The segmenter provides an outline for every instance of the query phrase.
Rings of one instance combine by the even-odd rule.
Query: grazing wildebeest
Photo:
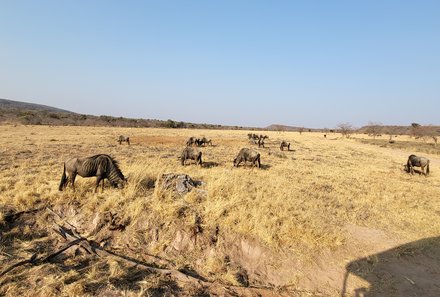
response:
[[[261,167],[260,158],[260,153],[257,152],[248,148],[242,148],[237,156],[234,160],[233,162],[235,167],[239,167],[237,166],[243,161],[246,166],[246,161],[252,162],[253,165],[257,165],[259,169]]]
[[[204,136],[201,140],[202,145],[206,145],[208,144],[212,146],[212,142],[211,139],[208,139],[205,137]]]
[[[123,188],[126,179],[119,168],[117,161],[108,155],[103,154],[99,154],[94,156],[83,158],[72,158],[64,163],[64,168],[59,188],[61,192],[66,186],[69,181],[75,191],[74,181],[75,182],[76,175],[80,175],[82,177],[90,177],[97,176],[95,191],[96,192],[100,182],[102,181],[102,192],[104,188],[104,179],[107,178],[113,187]],[[68,176],[65,175],[67,170]]]
[[[191,145],[195,144],[196,139],[195,137],[191,137],[187,140],[186,145],[189,146],[193,146]]]
[[[264,149],[264,138],[259,138],[258,141],[258,145],[259,147],[263,147]]]
[[[130,141],[128,136],[125,136],[121,135],[118,137],[118,141],[121,146],[122,141],[123,142],[125,142],[129,145],[130,145]]]
[[[181,155],[181,163],[184,167],[185,163],[185,160],[189,160],[188,159],[197,161],[196,162],[196,164],[198,164],[202,166],[202,152],[201,152],[196,149],[190,147],[186,147],[183,151]]]
[[[408,157],[407,166],[406,164],[405,168],[408,173],[414,174],[414,166],[418,167],[422,167],[421,168],[422,173],[426,176],[429,175],[430,170],[429,169],[429,163],[430,163],[429,159],[428,159],[424,157],[419,157],[413,154]],[[425,166],[426,168],[426,173],[425,170]]]
[[[280,150],[283,151],[286,146],[289,152],[290,150],[290,143],[287,142],[283,140],[280,145]]]

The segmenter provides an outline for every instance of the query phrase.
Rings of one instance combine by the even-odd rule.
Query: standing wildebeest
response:
[[[116,160],[109,156],[104,154],[99,154],[94,156],[83,158],[72,158],[64,163],[64,169],[59,188],[61,192],[69,180],[74,190],[75,190],[74,182],[77,174],[83,177],[90,177],[97,176],[95,191],[95,193],[102,179],[102,192],[104,188],[104,179],[107,178],[113,187],[123,188],[124,184],[126,180],[120,169]],[[65,175],[67,170],[68,176]]]
[[[253,165],[257,164],[258,168],[262,167],[261,166],[260,159],[260,153],[257,152],[248,148],[242,148],[239,153],[237,157],[235,158],[233,162],[236,167],[243,161],[245,166],[247,161],[252,162]]]
[[[287,142],[283,140],[280,145],[280,150],[283,151],[286,146],[289,152],[290,150],[290,143]]]
[[[130,141],[128,136],[126,136],[120,135],[118,139],[119,144],[121,145],[122,142],[126,142],[129,146],[130,145]]]
[[[181,155],[181,163],[184,167],[185,163],[185,160],[189,160],[188,159],[197,161],[196,162],[196,164],[198,164],[202,166],[202,152],[201,152],[196,149],[190,147],[186,147],[183,151]]]
[[[248,135],[248,139],[255,143],[256,145],[259,139],[259,136],[258,135],[253,133],[249,133]]]
[[[203,145],[203,143],[202,139],[197,138],[197,140],[196,138],[194,143],[196,144],[194,145],[201,146]]]
[[[415,155],[411,154],[408,158],[407,164],[405,168],[408,173],[414,174],[414,171],[413,166],[420,167],[422,172],[425,176],[429,175],[430,170],[429,169],[429,163],[430,163],[429,159],[428,159],[424,157],[419,157]],[[426,168],[426,173],[425,170],[425,166]]]

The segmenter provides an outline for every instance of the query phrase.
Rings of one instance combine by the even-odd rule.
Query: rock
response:
[[[198,181],[195,181],[185,174],[179,174],[170,173],[166,174],[163,174],[160,183],[160,188],[163,190],[172,190],[176,192],[181,196],[186,194],[196,187],[202,185],[202,182]]]

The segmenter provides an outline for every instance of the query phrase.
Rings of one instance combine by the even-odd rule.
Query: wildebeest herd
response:
[[[200,146],[204,146],[208,145],[208,144],[212,146],[212,142],[211,139],[208,139],[204,137],[202,138],[190,137],[186,143],[187,146],[191,146],[193,145]]]
[[[266,135],[258,135],[253,133],[249,133],[248,135],[248,139],[254,143],[254,144],[258,144],[259,147],[263,147],[264,149],[264,141],[266,138],[270,138]]]
[[[65,162],[60,184],[58,189],[61,191],[66,188],[69,182],[75,191],[75,181],[76,175],[83,177],[91,177],[96,176],[95,193],[101,181],[103,192],[104,186],[104,180],[108,179],[111,185],[116,188],[123,188],[127,181],[119,167],[118,162],[110,156],[105,154],[99,154],[90,157],[82,158],[72,158]],[[202,152],[191,146],[201,146],[212,145],[212,139],[191,137],[186,142],[186,146],[183,150],[180,156],[181,165],[185,166],[187,160],[194,160],[196,165],[202,165]],[[259,152],[248,148],[242,148],[234,159],[233,162],[234,167],[238,167],[243,162],[245,166],[248,161],[254,166],[261,167],[261,156]],[[407,162],[403,169],[407,172],[413,174],[415,173],[414,167],[420,167],[421,171],[416,172],[428,176],[430,172],[429,164],[430,162],[428,158],[417,156],[412,154],[408,158]],[[268,136],[248,133],[248,139],[260,147],[264,147],[264,141]],[[282,139],[280,146],[281,152],[286,148],[290,151],[290,143]],[[117,140],[119,144],[125,142],[130,145],[129,137],[120,135]]]

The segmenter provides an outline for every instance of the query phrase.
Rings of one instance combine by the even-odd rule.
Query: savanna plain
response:
[[[397,149],[361,142],[368,135],[355,135],[348,139],[335,134],[261,131],[85,127],[14,126],[3,124],[0,131],[0,296],[329,296],[440,296],[440,156],[434,148],[428,152],[418,152],[418,141],[405,136],[398,136],[395,141],[410,144]],[[88,157],[97,154],[108,154],[117,160],[128,182],[123,189],[114,188],[106,181],[104,191],[95,191],[95,178],[76,178],[76,191],[69,186],[63,191],[58,190],[63,169],[63,162],[73,157]],[[178,158],[190,136],[210,138],[214,144],[201,147],[203,164],[182,166]],[[172,187],[164,187],[164,173],[187,174],[198,185],[187,193],[180,194]],[[431,160],[429,176],[407,174],[402,168],[411,153],[427,157]],[[246,166],[233,167],[233,160],[243,146],[252,148],[261,154],[261,168]],[[263,149],[249,142],[248,132],[268,135]],[[291,142],[290,151],[280,151],[280,140]],[[116,142],[119,135],[129,135],[131,144]]]

